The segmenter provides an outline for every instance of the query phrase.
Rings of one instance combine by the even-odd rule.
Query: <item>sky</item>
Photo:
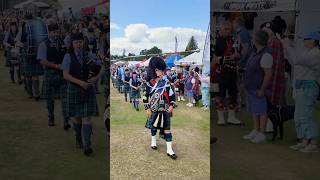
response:
[[[204,43],[205,37],[209,22],[210,0],[110,0],[110,17],[111,21],[110,25],[111,29],[111,54],[116,55],[114,54],[122,55],[123,49],[126,49],[126,54],[131,53],[139,54],[140,51],[144,49],[149,49],[156,46],[163,50],[163,52],[170,52],[174,51],[175,43],[174,39],[177,35],[178,43],[178,50],[183,52],[191,36],[194,36],[198,43],[200,50]]]

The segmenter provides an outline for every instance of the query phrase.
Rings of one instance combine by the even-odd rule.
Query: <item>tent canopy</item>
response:
[[[214,12],[240,12],[238,11],[245,12],[249,12],[270,11],[294,11],[295,9],[295,0],[243,0],[220,0],[218,1],[213,1],[213,3],[211,3],[211,10],[212,8]]]
[[[25,7],[25,6],[32,5],[42,8],[46,8],[51,6],[43,2],[37,2],[34,0],[29,0],[18,4],[13,7],[16,9],[21,9]]]
[[[175,64],[174,63],[182,58],[183,57],[177,54],[175,55],[171,55],[167,57],[165,61],[167,65],[167,66],[171,68],[175,66]]]
[[[195,52],[183,58],[178,61],[177,61],[173,64],[178,65],[186,64],[191,65],[201,65],[203,64],[202,60],[203,56],[203,51],[199,51],[201,52]]]

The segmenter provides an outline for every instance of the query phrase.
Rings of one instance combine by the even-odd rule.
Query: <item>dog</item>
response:
[[[273,132],[272,141],[273,141],[277,138],[278,134],[278,130],[280,132],[280,136],[279,139],[283,139],[284,129],[283,125],[284,123],[284,122],[294,119],[295,107],[294,105],[287,105],[289,106],[274,107],[270,108],[270,109],[268,112],[268,116],[273,125]]]

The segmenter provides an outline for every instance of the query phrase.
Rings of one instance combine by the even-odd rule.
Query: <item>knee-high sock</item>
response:
[[[32,87],[32,79],[29,79],[29,78],[25,80],[26,86],[26,90],[28,95],[32,97],[33,96]]]
[[[151,136],[155,136],[157,132],[157,129],[153,128],[151,128]]]
[[[36,97],[40,96],[39,84],[39,80],[32,80],[32,91],[34,96]]]
[[[9,70],[11,81],[14,82],[15,80],[14,73],[14,69],[12,68],[10,68],[10,72]]]
[[[82,128],[82,124],[80,123],[73,123],[73,128],[75,132],[75,135],[77,143],[82,144],[83,143],[82,140],[82,134],[81,136]]]
[[[53,98],[48,98],[46,101],[47,104],[48,116],[50,119],[54,119],[54,102]]]
[[[21,81],[21,76],[20,67],[16,70],[17,76],[19,81]]]
[[[91,146],[91,142],[92,128],[92,124],[83,124],[82,127],[82,131],[83,135],[84,145],[85,147],[89,147]]]
[[[64,120],[65,123],[68,123],[70,119],[69,115],[67,111],[67,103],[65,97],[62,97],[61,104],[62,102],[62,113]]]

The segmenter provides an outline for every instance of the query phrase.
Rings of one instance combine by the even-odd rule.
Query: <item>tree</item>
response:
[[[192,36],[189,41],[185,50],[186,51],[197,50],[198,49],[198,45],[194,37],[195,36]]]
[[[133,53],[129,53],[128,56],[135,56],[135,54]]]
[[[162,50],[155,46],[153,47],[147,51],[147,54],[161,54],[162,52]]]
[[[148,50],[146,49],[140,51],[140,55],[147,55]]]

